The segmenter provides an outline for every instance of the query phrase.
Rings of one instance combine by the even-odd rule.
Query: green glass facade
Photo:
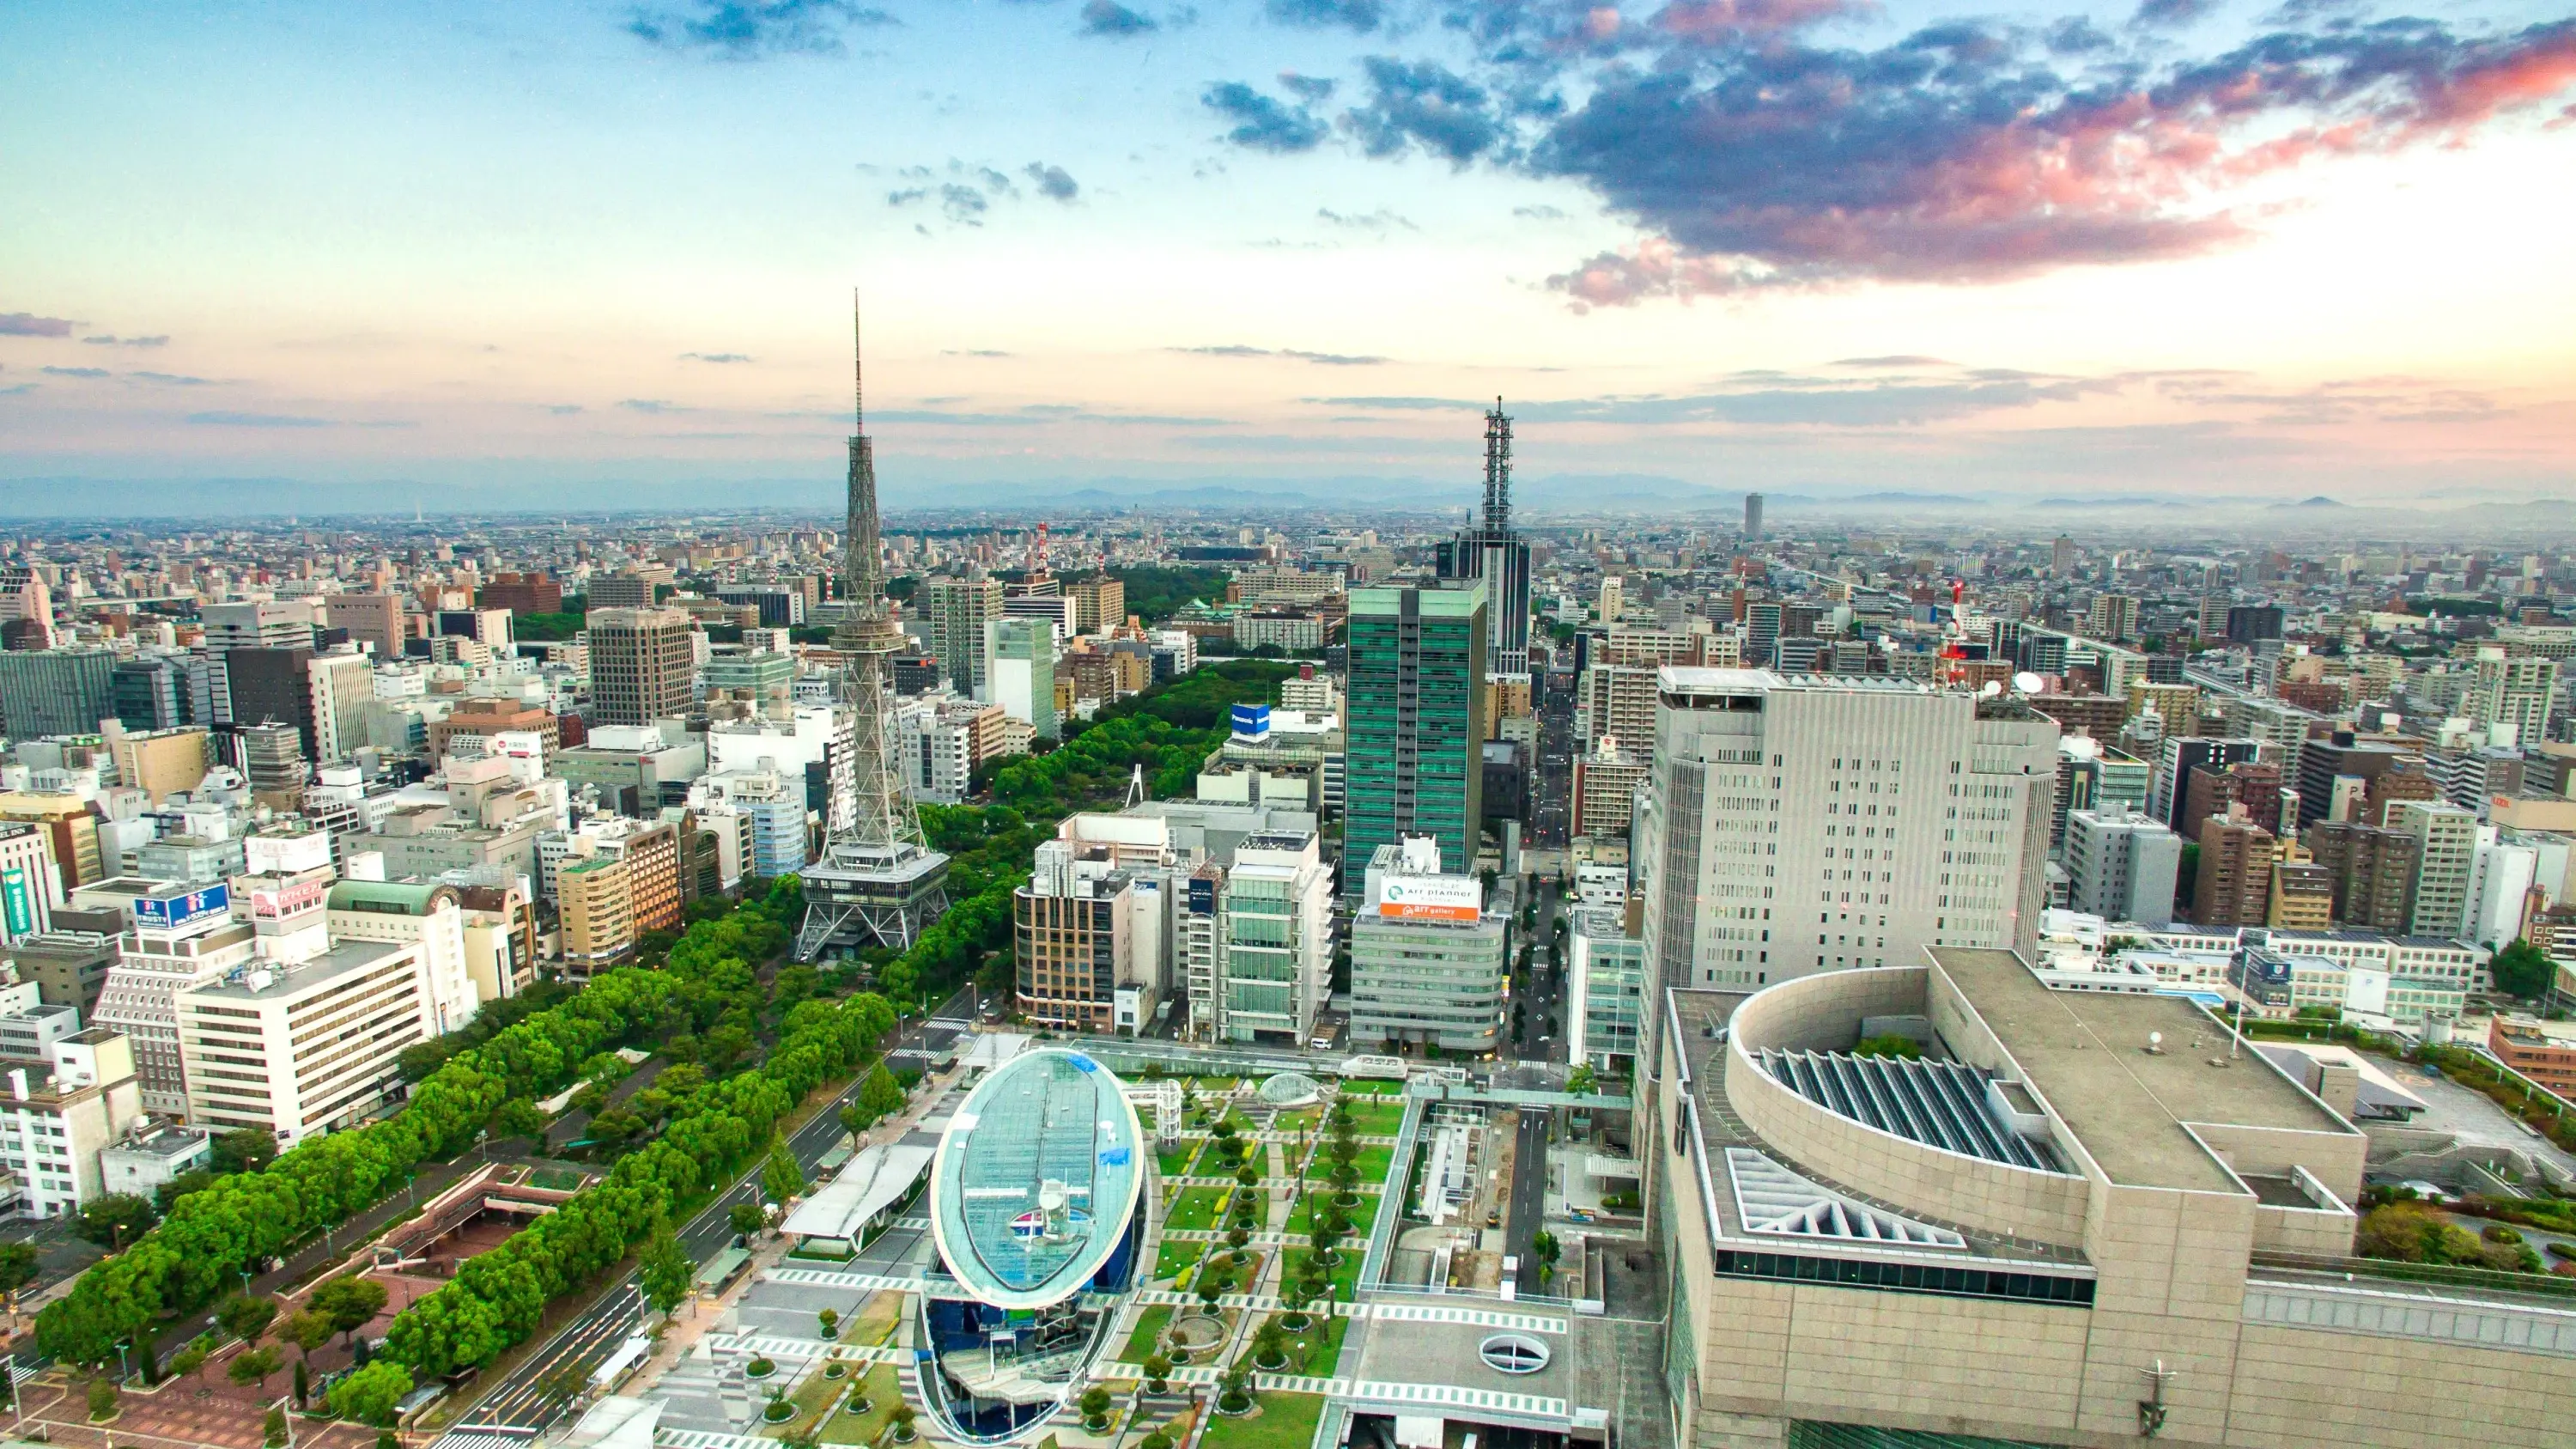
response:
[[[1464,588],[1376,588],[1351,591],[1348,620],[1349,685],[1346,718],[1345,894],[1357,894],[1376,850],[1405,836],[1437,836],[1445,873],[1472,873],[1481,829],[1482,739],[1489,610],[1485,583],[1481,579]]]

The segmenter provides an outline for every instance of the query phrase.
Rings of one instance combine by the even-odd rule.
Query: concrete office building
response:
[[[2172,921],[2182,841],[2163,825],[2123,804],[2100,810],[2080,810],[2070,813],[2063,860],[2070,882],[2069,908],[2080,912],[2160,927]]]
[[[166,653],[148,653],[137,658],[120,660],[115,666],[111,684],[115,717],[129,729],[141,731],[166,730],[195,722],[185,659]]]
[[[577,790],[586,785],[594,791],[602,809],[645,818],[665,806],[685,802],[690,782],[707,771],[707,749],[702,736],[692,736],[676,723],[665,726],[605,726],[592,730],[584,744],[556,752],[549,769]]]
[[[0,793],[0,826],[9,823],[31,825],[43,833],[55,873],[59,900],[78,887],[99,881],[107,874],[99,836],[100,818],[82,796],[67,792],[20,791]]]
[[[1466,587],[1453,589],[1375,588],[1350,593],[1343,893],[1356,896],[1364,889],[1364,870],[1380,847],[1423,834],[1440,840],[1444,871],[1472,873],[1481,838],[1483,710],[1488,606],[1484,580]]]
[[[1328,997],[1332,957],[1331,872],[1322,863],[1317,836],[1310,830],[1264,831],[1243,837],[1214,885],[1212,1031],[1218,1041],[1304,1043]],[[1194,879],[1189,907],[1198,905]]]
[[[188,1103],[176,1008],[177,997],[198,986],[220,980],[254,961],[259,936],[253,922],[233,920],[228,886],[196,888],[180,883],[118,878],[86,888],[75,897],[76,906],[119,910],[130,923],[119,941],[119,957],[101,986],[96,1015],[98,1025],[121,1032],[131,1042],[143,1110],[185,1119]]]
[[[1075,602],[1077,613],[1077,631],[1081,633],[1101,633],[1126,623],[1124,580],[1103,573],[1076,580],[1067,586],[1067,596]]]
[[[2448,938],[2462,934],[2468,923],[2480,829],[2477,814],[2446,803],[2411,801],[2393,805],[2387,828],[2405,831],[2415,837],[2417,858],[2407,934]]]
[[[1680,1445],[2088,1444],[2157,1441],[2210,1447],[2318,1444],[2384,1449],[2546,1442],[2576,1409],[2576,1367],[2562,1313],[2524,1295],[2445,1285],[2431,1313],[2421,1285],[2378,1276],[2353,1250],[2367,1141],[2347,1121],[2354,1081],[2322,1084],[2340,1111],[2255,1052],[2220,1071],[2188,1044],[2218,1035],[2208,1014],[2174,996],[2050,991],[2010,953],[1936,948],[1914,966],[1812,977],[1753,994],[1676,992],[1653,1097],[1634,1138],[1650,1159],[1646,1192],[1674,1291],[1662,1373]],[[1825,1082],[1843,1072],[1895,1092],[1947,1094],[1964,1109],[1936,1125],[1886,1114],[1882,1096],[1836,1097]],[[1850,1055],[1865,1021],[1909,1021],[1925,1057],[1895,1064]],[[2299,1258],[2337,1258],[2334,1275],[2299,1272]]]
[[[285,1147],[322,1132],[354,1125],[378,1113],[403,1086],[398,1061],[402,1049],[436,1035],[433,997],[425,985],[421,944],[358,940],[338,943],[321,954],[288,967],[259,963],[231,979],[201,985],[177,995],[175,1003],[190,1122],[218,1132],[248,1127],[273,1132]]]
[[[1139,1029],[1158,1012],[1169,974],[1171,900],[1163,858],[1106,841],[1060,838],[1038,844],[1029,883],[1013,892],[1015,999],[1022,1015],[1058,1028],[1105,1033]]]
[[[695,664],[692,621],[684,611],[664,608],[593,608],[586,617],[586,632],[591,707],[587,718],[592,724],[642,726],[659,719],[685,717],[694,703]]]
[[[1644,1032],[1645,1017],[1657,993],[1644,941],[1627,929],[1632,916],[1623,904],[1581,905],[1571,909],[1566,994],[1569,1061],[1590,1065],[1602,1076],[1625,1078],[1633,1075]]]
[[[784,719],[773,715],[712,723],[704,736],[709,770],[718,772],[769,769],[795,773],[802,781],[808,806],[822,814],[826,829],[845,829],[857,813],[856,714],[848,704],[803,704],[790,707]]]
[[[926,629],[925,645],[936,658],[949,683],[960,694],[990,703],[989,682],[986,665],[986,625],[1003,615],[1003,590],[999,581],[977,574],[970,577],[933,577],[922,582],[915,598],[920,618]]]
[[[323,616],[330,628],[344,630],[352,643],[368,647],[377,660],[394,660],[403,656],[408,633],[401,598],[386,593],[346,593],[329,595],[323,599]]]
[[[1007,715],[1030,725],[1036,739],[1052,741],[1062,736],[1057,711],[1055,628],[1046,620],[1001,616],[987,621],[984,657],[985,693],[978,695],[1001,707]]]
[[[2241,806],[2229,815],[2210,818],[2202,823],[2191,917],[2198,924],[2210,926],[2247,926],[2261,923],[2268,918],[2276,840],[2270,832],[2244,818]]]
[[[421,881],[342,880],[325,888],[327,942],[336,945],[367,941],[416,946],[424,1032],[433,1036],[460,1029],[474,1019],[484,998],[468,965],[462,888],[450,884]],[[257,891],[248,900],[254,917],[264,909]],[[287,901],[295,894],[280,892]]]
[[[116,716],[114,682],[117,657],[111,650],[92,648],[58,648],[33,651],[0,651],[0,732],[21,740],[60,735],[86,735],[98,731],[102,721]]]
[[[2045,900],[2045,866],[2058,726],[2007,696],[1986,699],[1899,680],[1788,678],[1768,671],[1670,668],[1662,676],[1653,789],[1630,857],[1645,905],[1644,936],[1663,984],[1751,987],[1841,966],[1901,965],[1935,943],[2031,948]]]
[[[33,823],[0,821],[0,942],[9,942],[51,929],[54,906],[63,899],[62,882],[54,864],[50,832]]]
[[[30,1218],[61,1218],[108,1192],[99,1157],[141,1114],[140,1092],[130,1042],[112,1029],[92,1028],[48,1044],[40,1062],[6,1064],[7,1094],[0,1097],[0,1162],[16,1180],[22,1193],[18,1210]]]
[[[2509,742],[2533,748],[2548,738],[2547,727],[2558,688],[2558,664],[2554,659],[2509,654],[2502,646],[2481,646],[2473,663],[2471,679],[2460,700],[2460,713],[2482,728],[2504,727],[2510,730]]]
[[[1378,1042],[1481,1054],[1497,1049],[1505,1015],[1504,984],[1509,974],[1512,904],[1507,893],[1488,903],[1479,877],[1442,873],[1438,842],[1417,836],[1380,848],[1366,867],[1364,895],[1351,924],[1352,979],[1350,1033],[1354,1045]]]
[[[103,731],[121,783],[144,792],[155,810],[173,793],[195,790],[206,776],[209,735],[204,729],[189,727],[135,731],[120,722]]]

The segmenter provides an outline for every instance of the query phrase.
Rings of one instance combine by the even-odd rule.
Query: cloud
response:
[[[1169,350],[1180,353],[1225,358],[1282,358],[1327,366],[1370,366],[1382,364],[1390,360],[1382,356],[1339,354],[1290,349],[1270,349],[1238,344],[1208,346],[1178,347]]]
[[[2411,19],[2311,33],[2277,31],[2207,60],[2063,74],[2020,32],[1962,24],[1930,27],[1878,51],[1825,50],[1790,41],[1709,51],[1691,64],[1613,74],[1534,147],[1531,169],[1584,182],[1651,232],[1626,253],[1603,253],[1549,282],[1584,305],[1865,279],[1976,284],[2073,265],[2131,263],[2194,255],[2243,241],[2250,228],[2224,201],[2227,187],[2324,157],[2456,142],[2497,116],[2535,106],[2576,83],[2576,20],[2487,37]]]
[[[931,409],[899,409],[871,414],[876,419],[904,424],[985,427],[1031,427],[1059,423],[1188,427],[1223,426],[1227,420],[1217,418],[1100,412],[1071,405],[1037,404],[1006,412],[953,412]]]
[[[114,346],[152,348],[166,346],[170,340],[167,334],[161,335],[119,337],[114,335],[99,335],[87,336],[80,339],[84,344]]]
[[[56,376],[89,379],[103,379],[112,375],[107,369],[82,367],[45,366],[40,370],[47,374]]]
[[[1278,78],[1281,87],[1304,101],[1317,102],[1329,99],[1337,89],[1338,83],[1335,79],[1306,76],[1292,71],[1283,71]]]
[[[312,417],[235,411],[208,411],[188,414],[183,420],[190,425],[278,429],[320,428],[335,426],[332,420]]]
[[[2216,0],[2142,0],[2130,23],[2141,28],[2158,27],[2178,28],[2196,22],[2216,8]]]
[[[1421,411],[1482,410],[1490,405],[1481,401],[1412,396],[1348,396],[1344,397],[1311,397],[1299,399],[1304,403],[1374,411]]]
[[[1080,34],[1092,36],[1115,38],[1127,38],[1160,29],[1159,23],[1150,17],[1111,0],[1086,0],[1081,12]]]
[[[1345,29],[1364,34],[1377,29],[1386,20],[1382,0],[1264,0],[1263,13],[1274,23],[1304,29]]]
[[[0,336],[67,337],[75,325],[71,320],[41,316],[24,312],[0,313]]]
[[[158,385],[184,387],[214,385],[213,380],[191,375],[179,375],[153,371],[134,371],[125,375],[128,379]]]
[[[954,225],[981,226],[990,203],[983,192],[972,186],[950,183],[937,188],[943,215]]]
[[[900,24],[888,11],[860,6],[848,0],[697,0],[687,11],[633,10],[625,27],[628,33],[666,50],[700,53],[727,60],[746,61],[784,55],[831,55],[845,51],[844,35],[849,29]]]
[[[1234,124],[1224,138],[1233,145],[1252,150],[1287,153],[1311,151],[1324,140],[1329,130],[1307,105],[1287,105],[1240,82],[1225,82],[1212,85],[1201,95],[1202,104]]]
[[[546,412],[558,416],[567,416],[581,413],[585,410],[583,405],[575,404],[554,404],[545,406]]]
[[[1917,368],[1922,367],[1947,367],[1953,365],[1940,358],[1916,354],[1894,354],[1877,356],[1836,359],[1831,365],[1836,367],[1862,369]]]
[[[711,353],[690,352],[679,355],[679,360],[689,360],[712,364],[728,364],[749,363],[755,360],[748,355],[737,353]]]
[[[1039,195],[1058,202],[1070,203],[1078,197],[1080,188],[1077,182],[1062,167],[1038,162],[1030,162],[1022,171]]]
[[[1013,356],[1011,352],[995,349],[943,349],[942,355],[981,358],[1007,358]]]
[[[1756,374],[1748,380],[1766,384],[1683,395],[1616,395],[1510,404],[1507,411],[1529,422],[1618,424],[1645,426],[1700,424],[1850,428],[1914,427],[2120,392],[2136,382],[2134,377],[2072,378],[2027,377],[1996,381],[1860,382]],[[1305,402],[1372,412],[1479,411],[1489,404],[1477,400],[1397,396],[1306,398]]]
[[[1529,220],[1551,221],[1566,219],[1568,214],[1559,208],[1549,205],[1531,205],[1515,207],[1512,213],[1514,217]]]
[[[5,387],[0,387],[0,396],[11,396],[24,394],[36,390],[41,385],[34,383],[23,383]]]
[[[662,399],[630,398],[621,400],[616,404],[619,408],[650,415],[659,415],[697,412],[696,408],[679,405]]]
[[[1413,222],[1385,207],[1368,213],[1346,214],[1319,207],[1316,219],[1337,227],[1369,231],[1382,234],[1396,228],[1412,231],[1419,229]]]
[[[1345,113],[1341,123],[1357,137],[1364,152],[1374,158],[1402,155],[1416,145],[1461,167],[1485,153],[1502,150],[1508,137],[1489,92],[1434,62],[1406,63],[1385,57],[1364,57],[1362,63],[1370,93],[1368,102]]]

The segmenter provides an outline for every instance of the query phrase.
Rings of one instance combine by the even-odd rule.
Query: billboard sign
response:
[[[0,920],[5,920],[6,935],[13,940],[35,929],[33,882],[26,868],[14,866],[0,872]]]
[[[1480,917],[1482,883],[1473,876],[1414,876],[1388,875],[1381,879],[1379,914],[1382,918],[1447,921],[1474,924]]]
[[[329,890],[329,882],[314,880],[295,883],[275,889],[255,889],[251,894],[251,905],[254,916],[266,919],[275,919],[307,909],[322,900]]]
[[[1234,703],[1231,708],[1232,733],[1236,738],[1254,741],[1266,739],[1271,729],[1271,707],[1265,704]]]
[[[164,898],[137,897],[133,903],[133,912],[138,927],[160,931],[177,931],[210,918],[228,916],[230,909],[229,891],[225,884],[217,883],[183,895]]]

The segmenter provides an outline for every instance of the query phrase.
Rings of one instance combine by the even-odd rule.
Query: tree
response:
[[[264,1443],[272,1448],[286,1444],[289,1434],[289,1427],[283,1405],[270,1408],[264,1419],[263,1427]]]
[[[1159,1394],[1167,1391],[1169,1377],[1173,1366],[1170,1359],[1161,1352],[1157,1351],[1150,1354],[1144,1362],[1143,1367],[1149,1392]]]
[[[766,1225],[766,1215],[757,1203],[737,1203],[728,1210],[728,1222],[734,1232],[746,1236],[759,1231]]]
[[[32,1245],[21,1242],[0,1244],[0,1297],[4,1297],[11,1311],[15,1311],[17,1293],[35,1280],[39,1268],[37,1252]]]
[[[835,1309],[827,1307],[818,1311],[818,1324],[820,1337],[827,1341],[836,1339],[840,1316]]]
[[[1235,1179],[1239,1185],[1248,1188],[1257,1185],[1260,1180],[1259,1172],[1247,1163],[1235,1172]]]
[[[248,1342],[255,1343],[276,1317],[279,1306],[275,1299],[237,1295],[226,1300],[216,1311],[217,1320],[227,1332]]]
[[[186,1344],[172,1357],[169,1368],[173,1377],[187,1377],[201,1374],[210,1353],[201,1338]]]
[[[87,1401],[89,1416],[94,1421],[109,1419],[118,1412],[120,1394],[116,1382],[104,1377],[92,1379],[87,1391]]]
[[[900,1111],[905,1104],[906,1096],[904,1089],[881,1061],[871,1072],[860,1088],[857,1100],[880,1118]]]
[[[388,1300],[387,1290],[383,1284],[364,1277],[352,1275],[327,1281],[314,1290],[309,1301],[310,1309],[324,1318],[333,1330],[344,1335],[351,1335],[371,1321],[385,1306]]]
[[[891,1412],[891,1419],[896,1439],[900,1442],[911,1442],[915,1436],[914,1423],[916,1412],[908,1403],[898,1402]]]
[[[2511,996],[2528,1000],[2544,995],[2555,982],[2556,966],[2546,954],[2527,940],[2518,938],[2496,951],[2491,960],[2491,976],[2497,990]]]
[[[658,1218],[640,1254],[640,1272],[643,1295],[649,1305],[668,1319],[689,1292],[694,1276],[694,1265],[677,1239],[667,1217]]]
[[[213,1144],[214,1163],[219,1173],[260,1173],[277,1160],[279,1152],[274,1133],[255,1127],[243,1127],[221,1135]]]
[[[1594,1093],[1597,1089],[1597,1078],[1592,1065],[1585,1063],[1576,1066],[1569,1072],[1566,1087],[1567,1093],[1580,1095]]]
[[[875,1117],[865,1108],[855,1101],[842,1107],[837,1115],[839,1123],[848,1134],[855,1138],[873,1124]]]
[[[308,1309],[293,1313],[277,1328],[278,1337],[297,1346],[301,1358],[308,1360],[312,1352],[328,1342],[336,1328],[326,1315]]]
[[[1265,1319],[1255,1336],[1253,1345],[1258,1366],[1274,1370],[1285,1366],[1286,1334],[1276,1317]]]
[[[762,1187],[770,1201],[781,1204],[802,1193],[808,1184],[805,1173],[793,1157],[783,1137],[774,1139],[767,1159],[762,1170]]]
[[[140,1196],[120,1193],[103,1195],[84,1204],[79,1208],[76,1232],[85,1239],[116,1252],[136,1240],[152,1227],[156,1219],[152,1204]]]
[[[259,1346],[248,1350],[234,1358],[227,1368],[227,1376],[235,1385],[246,1388],[256,1387],[263,1393],[266,1379],[281,1367],[281,1358],[274,1346]]]
[[[310,1397],[310,1376],[307,1361],[300,1356],[293,1368],[292,1395],[299,1408],[306,1407]]]
[[[1111,1395],[1105,1387],[1095,1384],[1083,1392],[1078,1402],[1086,1427],[1096,1430],[1106,1426],[1108,1413],[1112,1403]]]
[[[343,1418],[374,1425],[390,1425],[401,1400],[412,1392],[416,1384],[408,1371],[390,1360],[378,1360],[349,1374],[331,1388],[328,1398],[333,1412]]]

